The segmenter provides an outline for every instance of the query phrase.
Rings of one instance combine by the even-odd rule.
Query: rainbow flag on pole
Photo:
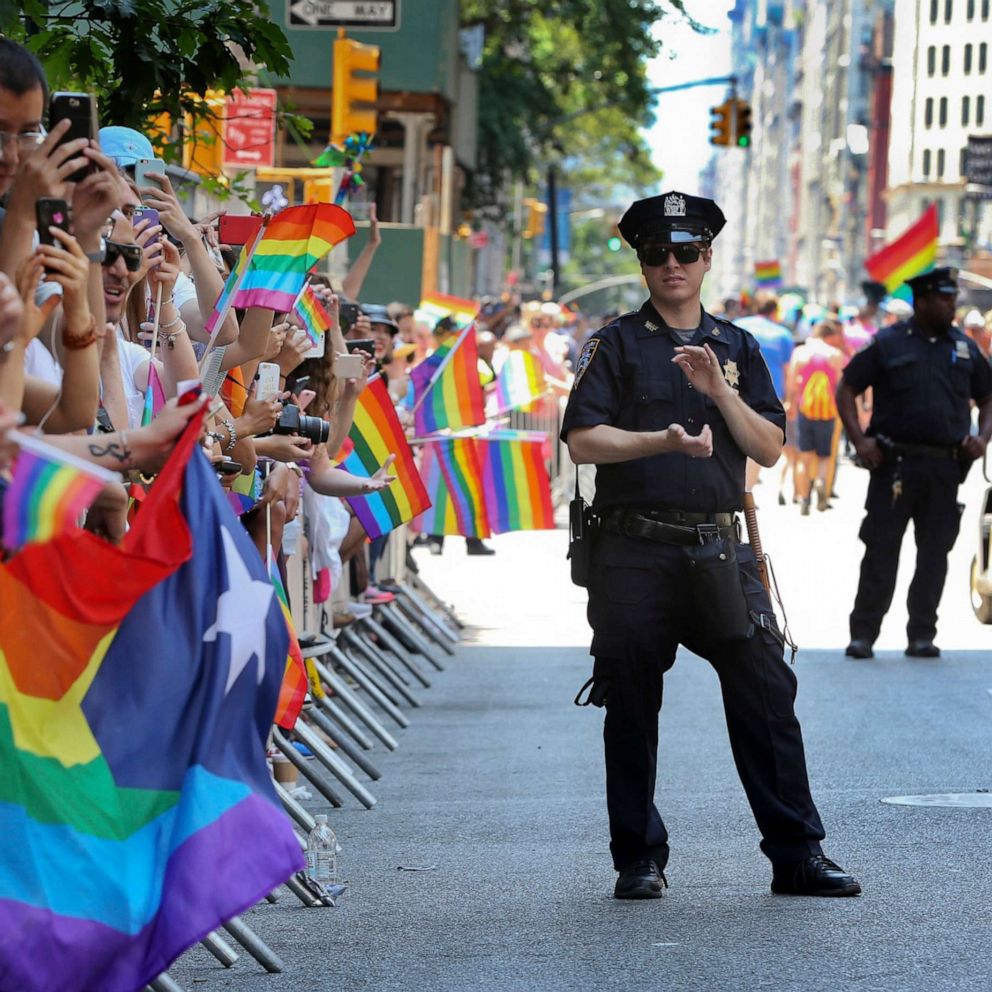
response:
[[[782,285],[782,276],[781,265],[778,260],[769,260],[755,263],[754,269],[755,273],[755,284],[757,289],[768,289],[777,288]]]
[[[268,552],[267,570],[281,608],[289,636],[288,652],[275,715],[273,722],[284,729],[292,731],[303,705],[308,686],[308,676],[289,606],[288,599],[271,547]]]
[[[479,306],[473,300],[440,293],[428,293],[421,299],[420,304],[416,311],[416,318],[433,324],[444,317],[449,316],[455,320],[459,327],[463,327],[473,321],[478,314]]]
[[[142,427],[147,426],[161,410],[166,401],[162,384],[157,371],[156,363],[153,358],[149,363],[148,381],[145,394],[145,398],[141,422]]]
[[[310,340],[312,345],[316,346],[325,333],[330,329],[331,319],[310,285],[306,284],[301,291],[293,307],[293,313],[301,322]]]
[[[543,395],[546,389],[545,374],[537,357],[527,351],[514,350],[509,352],[496,378],[496,388],[489,416],[497,416],[508,411],[518,409],[524,412],[530,412],[533,403]]]
[[[374,376],[359,396],[346,448],[350,448],[341,462],[341,467],[355,476],[370,477],[384,464],[389,453],[397,456],[389,472],[398,478],[389,486],[379,492],[346,498],[370,538],[379,536],[412,519],[430,506],[430,501],[385,383],[381,377]]]
[[[866,260],[865,267],[872,279],[884,284],[890,295],[898,295],[908,299],[910,294],[908,288],[904,286],[905,281],[930,270],[935,266],[939,231],[937,205],[932,203],[917,221],[899,237]]]
[[[490,528],[495,533],[521,530],[556,529],[550,484],[544,453],[547,437],[544,432],[510,431],[496,431],[477,439],[483,473],[486,506]]]
[[[13,469],[13,478],[6,491],[3,502],[3,542],[6,548],[13,551],[30,542],[45,542],[75,528],[82,512],[89,507],[106,484],[121,481],[118,475],[61,450],[35,437],[16,433],[14,437],[20,448]]]
[[[475,328],[471,323],[454,341],[446,342],[411,371],[410,376],[414,391],[414,414],[416,435],[423,437],[444,429],[456,430],[483,424],[485,420],[484,400],[478,366],[478,352]]]
[[[430,493],[432,500],[436,497],[442,510],[420,523],[424,533],[455,533],[468,537],[487,538],[491,532],[487,509],[482,467],[476,438],[450,436],[427,438],[424,445],[424,458],[425,470],[435,488]],[[436,460],[438,471],[429,463],[431,459]],[[450,529],[453,514],[455,530]]]

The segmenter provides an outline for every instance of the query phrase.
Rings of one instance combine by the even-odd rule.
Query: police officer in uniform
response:
[[[878,331],[869,345],[851,359],[837,389],[838,412],[861,461],[871,472],[860,536],[865,545],[856,600],[850,618],[850,642],[845,653],[853,658],[868,659],[893,595],[902,540],[909,520],[913,520],[917,551],[916,569],[908,594],[907,656],[929,658],[941,655],[935,643],[937,611],[945,580],[948,554],[958,534],[961,515],[956,492],[972,461],[982,456],[992,433],[992,370],[977,345],[953,325],[958,288],[955,270],[943,266],[908,281],[914,296],[914,317]],[[872,417],[866,434],[860,430],[854,398],[870,387],[873,391]],[[972,399],[979,407],[979,435],[970,433]]]
[[[580,354],[561,433],[575,464],[596,464],[595,509],[601,521],[591,561],[588,614],[593,633],[594,674],[589,683],[589,701],[606,709],[604,730],[607,796],[613,863],[619,874],[614,896],[625,900],[662,896],[669,850],[667,830],[654,804],[659,716],[664,673],[673,665],[679,644],[710,661],[719,675],[734,760],[762,835],[761,848],[773,864],[773,893],[843,897],[860,893],[858,881],[822,854],[823,827],[809,790],[801,732],[794,711],[796,677],[784,659],[781,635],[749,546],[738,541],[735,511],[741,510],[747,458],[773,466],[784,444],[785,415],[753,336],[701,310],[700,286],[711,265],[711,244],[726,222],[714,201],[673,192],[635,202],[620,221],[620,233],[637,252],[651,298],[638,311],[626,314],[592,335]]]

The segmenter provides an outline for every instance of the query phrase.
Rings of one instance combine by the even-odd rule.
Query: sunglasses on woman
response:
[[[669,254],[674,255],[676,261],[680,264],[691,264],[698,260],[704,248],[691,244],[682,244],[680,245],[659,245],[645,246],[638,251],[638,258],[644,264],[650,266],[660,266],[666,264]]]
[[[135,272],[140,269],[142,261],[142,248],[135,244],[123,244],[105,239],[106,252],[103,264],[108,267],[114,264],[119,257],[123,257],[128,272]]]

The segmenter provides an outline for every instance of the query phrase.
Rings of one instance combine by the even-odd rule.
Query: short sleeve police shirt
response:
[[[738,447],[715,403],[693,388],[673,359],[680,342],[648,301],[638,311],[623,315],[591,336],[580,354],[561,432],[564,441],[572,429],[604,424],[630,431],[659,431],[678,423],[690,434],[698,434],[707,423],[713,432],[713,457],[699,460],[676,452],[597,466],[595,506],[600,511],[611,505],[653,509],[673,508],[699,512],[725,512],[741,508],[746,457]],[[741,328],[703,312],[692,345],[708,344],[715,353],[727,382],[751,408],[785,432],[785,414],[756,340]]]

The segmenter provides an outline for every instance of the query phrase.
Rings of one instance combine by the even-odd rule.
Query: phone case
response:
[[[253,215],[242,215],[222,214],[218,220],[218,240],[223,244],[235,246],[247,244],[253,241],[262,224],[262,217]]]
[[[53,246],[55,239],[49,230],[50,227],[55,226],[67,232],[70,230],[69,222],[70,212],[68,204],[65,200],[57,198],[40,198],[36,204],[36,212],[38,233],[41,243]]]
[[[94,139],[97,134],[96,101],[93,94],[61,91],[52,94],[49,106],[49,131],[64,119],[70,120],[70,128],[61,138],[60,145],[79,138]],[[93,171],[92,166],[85,166],[66,178],[72,182],[79,182]]]
[[[333,368],[334,375],[340,378],[346,379],[357,378],[361,376],[364,366],[364,361],[362,355],[339,355],[335,357]]]
[[[279,392],[279,386],[280,370],[278,364],[264,362],[259,364],[257,373],[256,398],[261,399],[266,399]]]
[[[139,159],[135,165],[135,184],[140,188],[144,186],[149,186],[156,187],[158,184],[152,180],[147,179],[148,173],[165,174],[166,170],[166,164],[162,159]]]

